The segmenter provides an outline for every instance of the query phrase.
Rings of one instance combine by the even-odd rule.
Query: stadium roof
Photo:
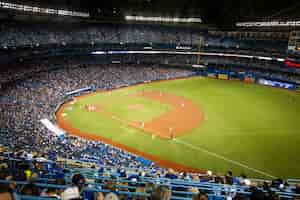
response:
[[[124,16],[129,15],[133,16],[181,18],[201,18],[204,24],[228,25],[233,24],[236,22],[246,21],[275,19],[284,17],[293,18],[300,18],[300,12],[297,11],[300,9],[300,4],[299,0],[287,0],[283,1],[275,0],[205,0],[181,0],[177,1],[173,0],[5,0],[6,2],[10,2],[23,4],[27,4],[35,6],[48,7],[80,11],[89,12],[92,17],[97,18],[107,17],[119,19],[124,19]]]

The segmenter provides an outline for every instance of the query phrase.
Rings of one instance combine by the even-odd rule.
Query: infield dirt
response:
[[[170,94],[162,93],[158,91],[146,91],[135,94],[135,95],[141,97],[157,101],[163,104],[167,104],[171,106],[170,110],[151,120],[146,122],[130,122],[124,119],[116,118],[113,114],[108,112],[100,105],[94,105],[96,109],[95,111],[103,113],[107,116],[138,129],[142,130],[146,133],[153,134],[164,139],[171,139],[180,135],[186,134],[194,128],[199,126],[203,119],[203,114],[198,106],[191,101],[183,97]],[[57,118],[57,122],[61,128],[65,130],[70,134],[88,139],[101,141],[122,149],[124,150],[151,160],[162,167],[168,167],[178,171],[199,172],[203,173],[203,170],[188,167],[169,161],[161,159],[146,152],[142,152],[135,149],[124,144],[117,143],[110,139],[101,136],[83,132],[78,129],[73,127],[69,122],[65,120],[62,114],[71,102],[68,102],[61,106],[56,114]],[[92,93],[91,95],[96,95]],[[79,99],[84,97],[79,97]]]

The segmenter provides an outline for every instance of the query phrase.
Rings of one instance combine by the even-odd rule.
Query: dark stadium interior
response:
[[[102,199],[176,199],[180,200],[193,199],[240,199],[245,200],[268,199],[300,199],[300,179],[257,179],[234,173],[230,170],[225,174],[208,171],[203,173],[183,171],[176,171],[161,166],[152,161],[100,141],[93,141],[69,135],[59,138],[38,121],[45,117],[55,124],[56,120],[55,115],[59,105],[71,98],[66,96],[67,92],[89,87],[91,91],[105,90],[152,81],[199,76],[218,78],[218,74],[226,74],[226,78],[245,82],[258,83],[260,79],[270,81],[274,86],[300,92],[300,0],[222,0],[218,1],[204,0],[32,0],[0,0],[0,199],[27,199],[46,200],[51,198],[67,200],[83,199],[87,200]],[[197,18],[201,18],[201,23],[191,23],[162,21],[166,18]],[[160,17],[160,21],[130,21],[125,18],[131,16]],[[266,22],[262,25],[246,26],[238,27],[237,22]],[[53,13],[48,13],[43,10],[35,11],[32,7],[49,8],[54,9]],[[276,21],[282,21],[281,25],[277,26],[267,24]],[[19,10],[18,5],[32,6],[29,11],[23,7]],[[59,14],[59,10],[67,10],[69,14]],[[288,26],[282,24],[292,21]]]
[[[269,19],[275,19],[283,17],[293,17],[300,18],[299,9],[300,5],[299,1],[295,0],[278,1],[268,0],[260,1],[262,0],[221,0],[217,3],[209,0],[181,0],[179,1],[165,0],[103,0],[99,1],[95,0],[39,0],[33,1],[27,0],[21,1],[16,0],[10,2],[21,3],[27,3],[30,5],[39,6],[67,8],[82,11],[89,11],[93,17],[109,17],[119,19],[125,15],[143,15],[171,17],[202,17],[205,23],[210,24],[221,25],[219,26],[230,25],[237,21]]]

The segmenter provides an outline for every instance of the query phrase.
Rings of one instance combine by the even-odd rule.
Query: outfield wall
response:
[[[271,77],[263,76],[259,76],[253,73],[245,72],[240,72],[225,70],[208,69],[206,72],[202,73],[202,75],[212,78],[223,80],[232,80],[241,81],[247,83],[256,83],[262,85],[274,87],[278,88],[282,88],[292,90],[300,90],[300,85],[294,82],[291,82],[283,80],[275,79]]]

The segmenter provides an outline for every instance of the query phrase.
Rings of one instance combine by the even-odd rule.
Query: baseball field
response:
[[[300,93],[296,92],[234,81],[217,80],[200,77],[156,82],[108,91],[100,91],[76,98],[72,101],[65,103],[56,113],[59,126],[72,134],[91,139],[103,141],[154,161],[160,165],[167,167],[172,167],[179,170],[196,171],[210,170],[217,173],[224,173],[229,169],[236,175],[245,174],[250,177],[269,178],[300,178],[300,129]]]

